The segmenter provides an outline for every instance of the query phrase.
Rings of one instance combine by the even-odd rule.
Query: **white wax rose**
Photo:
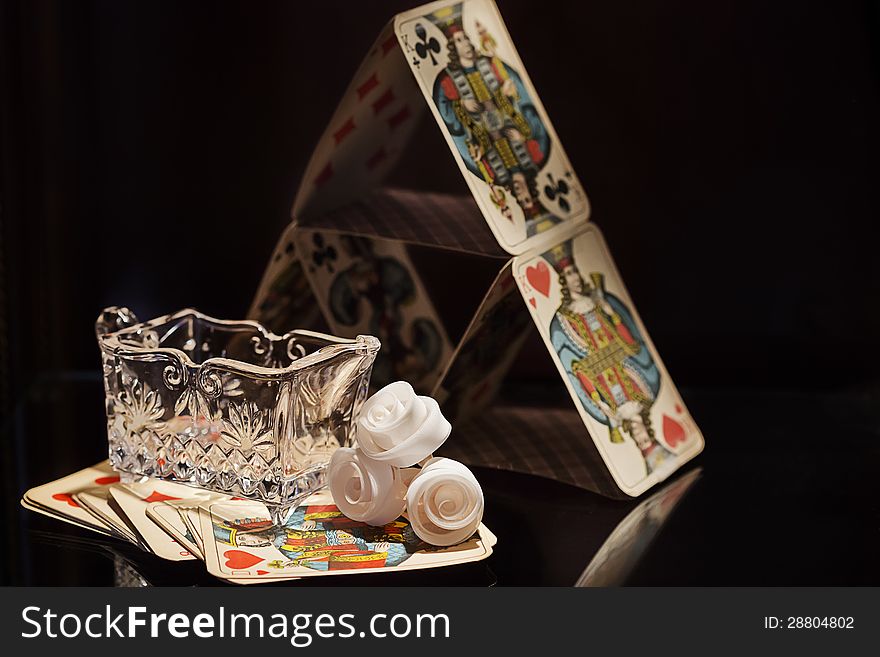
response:
[[[482,489],[471,471],[461,463],[447,458],[431,458],[410,483],[406,496],[407,514],[415,534],[427,543],[437,546],[452,546],[469,538],[477,531],[483,515],[484,499]]]
[[[358,449],[340,447],[334,452],[328,465],[327,479],[334,502],[341,512],[350,519],[372,525],[381,526],[395,520],[403,513],[405,505],[406,484],[402,480],[400,471],[388,464],[370,459]]]
[[[380,390],[365,402],[358,419],[357,441],[359,448],[370,458],[399,467],[409,467],[426,458],[442,445],[451,432],[451,425],[443,415],[436,400],[430,397],[417,395],[409,383],[399,381],[390,384]]]

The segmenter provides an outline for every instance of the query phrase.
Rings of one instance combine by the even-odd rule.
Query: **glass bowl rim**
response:
[[[143,359],[153,355],[160,357],[176,357],[184,365],[191,370],[221,369],[240,374],[264,378],[286,377],[345,353],[365,350],[365,355],[376,354],[382,345],[375,336],[361,334],[352,339],[304,329],[294,329],[281,335],[274,333],[255,320],[226,320],[212,317],[192,308],[186,308],[178,311],[98,335],[101,349],[115,356]],[[172,347],[140,347],[122,343],[119,338],[180,319],[195,319],[205,323],[230,328],[253,329],[269,343],[287,342],[298,337],[321,340],[328,343],[311,353],[295,359],[285,367],[267,367],[240,360],[221,357],[212,357],[196,364],[185,351]]]

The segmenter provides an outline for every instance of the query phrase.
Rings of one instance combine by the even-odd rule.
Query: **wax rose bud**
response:
[[[466,540],[476,532],[483,516],[484,500],[482,489],[471,471],[461,463],[447,458],[431,458],[412,481],[406,494],[407,512],[410,523],[417,536],[427,543],[437,546],[451,546]]]
[[[358,446],[368,457],[399,467],[412,466],[432,454],[444,442],[451,432],[451,425],[444,417],[437,402],[431,397],[416,395],[410,384],[399,380],[384,387],[366,401],[361,411],[358,422],[357,439]]]
[[[345,448],[338,448],[333,454],[328,466],[327,477],[331,494],[336,505],[345,516],[351,519],[372,525],[381,526],[395,520],[403,513],[405,502],[406,488],[397,469],[386,463],[376,461],[363,454],[359,449]]]

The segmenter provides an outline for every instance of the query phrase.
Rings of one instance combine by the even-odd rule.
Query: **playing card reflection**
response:
[[[675,509],[701,475],[702,469],[696,468],[678,478],[638,505],[623,519],[608,537],[582,573],[575,585],[581,587],[621,586],[627,583],[627,579],[632,573]]]
[[[215,541],[235,547],[256,548],[276,547],[280,559],[268,562],[269,566],[277,569],[302,566],[316,570],[329,571],[393,567],[405,562],[414,552],[430,548],[415,535],[408,522],[399,519],[380,528],[349,520],[333,505],[311,505],[298,507],[283,526],[273,526],[270,520],[263,518],[242,518],[229,521],[216,521],[213,526]],[[262,560],[244,551],[229,550],[223,553],[230,568],[247,568]],[[257,559],[247,564],[248,559]]]

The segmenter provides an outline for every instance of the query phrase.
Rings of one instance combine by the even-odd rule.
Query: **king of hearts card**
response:
[[[702,450],[703,438],[670,377],[637,312],[599,230],[592,221],[589,201],[493,0],[441,0],[395,16],[368,53],[314,151],[292,207],[293,221],[281,240],[250,310],[253,317],[273,320],[280,331],[317,321],[312,312],[317,307],[330,330],[342,335],[373,331],[383,343],[374,384],[402,377],[438,399],[460,428],[444,448],[470,463],[534,472],[618,497],[637,496],[659,483]],[[570,400],[570,413],[549,431],[540,409],[505,409],[492,405],[507,371],[518,364],[525,337],[536,330],[561,384],[559,396]],[[436,124],[462,176],[468,197],[447,197],[427,192],[384,189],[382,184],[408,151],[424,145],[412,143],[417,121],[425,115]],[[482,423],[480,430],[467,432],[467,419],[491,416],[519,418],[504,432]],[[460,293],[450,298],[450,271],[458,277]],[[439,151],[430,156],[437,167],[448,163],[448,156]]]

